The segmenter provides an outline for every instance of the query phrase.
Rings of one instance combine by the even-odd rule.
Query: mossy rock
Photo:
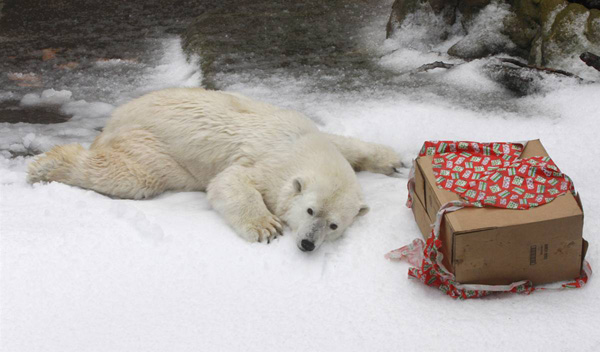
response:
[[[546,65],[551,64],[555,64],[569,57],[578,56],[583,52],[589,50],[588,45],[582,38],[587,24],[587,19],[589,15],[589,10],[580,4],[571,3],[556,15],[549,32],[545,36],[543,46],[542,45],[543,57],[542,64]]]
[[[540,8],[540,3],[544,0],[512,0],[511,4],[514,11],[516,15],[520,17],[525,19],[534,21],[539,24],[541,23]]]
[[[504,21],[504,32],[511,40],[515,44],[519,51],[518,56],[527,57],[534,39],[540,31],[540,25],[532,17],[519,14],[514,14],[507,17]]]
[[[566,7],[569,3],[565,0],[540,0],[540,20],[543,25],[548,25],[548,29],[551,24],[550,22],[553,14],[558,9]]]
[[[554,66],[559,66],[566,60],[576,59],[584,51],[600,51],[600,11],[577,3],[589,5],[600,4],[600,0],[504,0],[510,7],[511,14],[504,19],[500,34],[510,38],[504,45],[499,45],[483,33],[475,33],[470,23],[484,7],[490,4],[493,0],[455,0],[451,1],[435,0],[396,0],[392,17],[398,19],[400,24],[411,13],[424,6],[429,6],[435,14],[440,14],[445,9],[454,8],[455,12],[462,14],[462,23],[468,32],[466,36],[447,51],[450,55],[470,59],[501,53],[505,53],[525,58],[532,64]]]
[[[592,9],[588,18],[587,25],[585,32],[587,39],[591,42],[596,45],[600,45],[600,10]]]
[[[551,27],[550,38],[563,41],[574,39],[575,33],[578,28],[574,28],[578,21],[581,21],[589,15],[588,11],[589,10],[582,5],[574,3],[571,3],[563,10],[558,13]]]

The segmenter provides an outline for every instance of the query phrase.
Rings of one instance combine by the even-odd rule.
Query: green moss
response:
[[[550,37],[556,40],[561,41],[569,40],[575,35],[574,31],[577,30],[573,25],[577,18],[581,16],[587,16],[588,9],[582,5],[575,3],[571,3],[564,9],[557,14],[551,29]]]
[[[533,18],[517,14],[509,16],[504,20],[504,31],[518,48],[520,48],[524,53],[520,55],[526,57],[532,41],[539,31],[539,26]]]
[[[596,45],[600,45],[600,10],[592,9],[588,18],[585,34],[588,40]]]
[[[584,33],[589,13],[589,9],[579,4],[571,3],[558,13],[555,18],[549,31],[545,35],[543,49],[543,63],[546,65],[551,65],[560,61],[568,57],[575,57],[587,50],[588,41],[582,41],[580,36]]]
[[[516,14],[520,17],[526,19],[531,19],[538,23],[541,23],[540,12],[540,0],[515,0],[512,2],[512,6]]]
[[[569,3],[565,0],[541,0],[539,5],[540,7],[540,19],[542,24],[547,23],[551,17],[552,13],[560,7],[566,6]]]

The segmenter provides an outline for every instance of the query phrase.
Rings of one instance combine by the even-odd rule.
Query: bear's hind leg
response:
[[[249,174],[250,169],[237,165],[233,165],[224,170],[213,179],[208,186],[207,191],[208,199],[215,210],[220,213],[241,237],[251,242],[266,240],[268,242],[278,234],[282,234],[283,228],[280,220],[268,210],[260,193],[254,186]]]
[[[49,151],[36,157],[28,166],[27,182],[32,184],[39,182],[46,182],[55,181],[70,184],[73,180],[73,170],[77,169],[78,165],[88,156],[89,151],[79,144],[68,144],[70,145],[56,146]]]
[[[331,134],[325,134],[330,141],[334,144],[344,157],[351,165],[355,171],[366,171],[383,174],[394,177],[400,177],[402,173],[400,169],[404,167],[399,155],[394,150],[387,146],[379,144],[366,142],[350,137],[339,136]]]
[[[37,159],[29,165],[29,171],[28,182],[33,183],[40,181],[54,181],[92,190],[109,196],[130,199],[141,199],[153,197],[167,190],[186,189],[193,189],[196,182],[194,178],[166,153],[164,147],[148,131],[131,131],[104,145],[99,145],[87,150],[79,145],[58,146]]]

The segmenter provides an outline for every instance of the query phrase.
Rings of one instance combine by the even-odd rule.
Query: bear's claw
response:
[[[393,172],[389,176],[397,178],[402,178],[406,177],[407,173],[407,168],[404,163],[400,161],[399,163],[394,164],[392,168]]]
[[[280,220],[271,214],[257,221],[255,225],[252,228],[256,235],[256,241],[261,242],[265,241],[269,244],[271,240],[276,238],[279,235],[283,235],[283,227]]]

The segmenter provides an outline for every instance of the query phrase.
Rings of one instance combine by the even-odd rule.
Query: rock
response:
[[[534,21],[539,24],[540,22],[540,2],[544,0],[512,0],[511,3],[514,13],[518,16],[522,18],[526,18]]]
[[[495,35],[486,30],[485,33],[474,33],[469,30],[478,13],[493,1],[491,0],[396,0],[392,7],[392,12],[386,28],[388,38],[394,35],[402,42],[405,36],[401,33],[403,25],[413,32],[412,26],[427,26],[427,37],[421,39],[428,40],[434,43],[447,39],[458,18],[462,19],[460,23],[471,35],[467,37],[449,50],[450,54],[464,59],[485,56],[503,51],[504,47],[498,44]],[[408,38],[414,33],[408,33]],[[410,25],[406,26],[407,19]]]
[[[585,34],[588,40],[592,43],[596,45],[600,45],[600,10],[592,9],[588,18]]]
[[[472,59],[484,57],[501,53],[506,53],[513,54],[517,47],[503,31],[505,20],[511,16],[510,7],[506,4],[492,4],[479,12],[478,16],[473,18],[467,25],[467,35],[448,50],[448,54],[465,59]]]
[[[364,44],[353,38],[356,28],[372,18],[373,4],[359,0],[307,0],[300,2],[284,0],[246,0],[237,2],[237,8],[226,7],[207,11],[193,21],[182,36],[182,45],[186,54],[198,54],[201,58],[201,66],[203,73],[203,86],[213,89],[222,88],[219,74],[236,73],[258,77],[274,70],[285,69],[299,76],[306,75],[319,75],[321,68],[333,68],[342,72],[354,72],[365,71],[374,53],[365,50]],[[357,77],[349,74],[345,76],[346,81],[337,81],[319,80],[320,84],[331,84],[338,88],[351,89],[353,84],[358,84]]]
[[[440,16],[445,20],[443,21],[449,25],[455,24],[456,19],[456,10],[459,0],[428,0],[434,14]]]
[[[528,65],[517,60],[509,58],[499,58],[491,61],[484,66],[485,72],[494,80],[502,85],[509,90],[521,96],[542,92],[557,84],[578,84],[586,82],[579,77],[569,72],[539,67]]]
[[[548,28],[543,29],[548,30],[555,18],[557,12],[567,6],[568,2],[565,0],[540,0],[539,5],[539,20],[542,25],[546,25]]]
[[[540,25],[532,18],[511,12],[503,21],[503,28],[501,32],[507,35],[515,46],[513,53],[513,55],[525,58],[529,56],[533,42],[540,30]]]
[[[457,10],[462,14],[463,18],[463,25],[467,24],[484,8],[492,2],[492,0],[459,0]]]
[[[540,28],[532,42],[529,56],[525,56],[529,63],[534,65],[541,66],[543,65],[543,45],[557,13],[568,5],[567,0],[516,0],[520,2],[516,8],[517,14],[526,17],[531,18],[540,24]]]
[[[446,39],[448,35],[448,27],[454,24],[456,20],[456,8],[459,0],[396,0],[393,5],[391,14],[386,27],[386,37],[389,38],[393,35],[398,35],[398,29],[405,21],[409,15],[414,15],[411,19],[413,25],[429,25],[431,21],[431,17],[441,18],[442,26],[430,26],[431,36],[440,40]]]
[[[590,50],[590,43],[583,34],[586,27],[589,14],[589,10],[582,5],[574,3],[571,3],[557,14],[550,28],[550,30],[542,35],[543,40],[542,47],[542,65],[547,66],[560,66],[565,59],[572,58],[577,58],[582,52]]]
[[[524,96],[539,92],[541,88],[542,73],[536,71],[524,69],[506,64],[494,63],[485,66],[486,72],[490,78],[499,83],[507,89],[519,96]]]
[[[396,31],[397,26],[401,25],[409,14],[416,12],[419,4],[419,0],[395,0],[392,6],[392,11],[390,17],[386,26],[386,38],[390,38]]]
[[[508,52],[507,45],[510,45],[507,38],[499,38],[498,36],[487,33],[476,33],[474,34],[470,34],[455,44],[448,50],[448,54],[467,60],[485,57],[504,52]]]
[[[600,9],[600,0],[570,0],[570,2],[578,3],[584,6],[589,9]]]
[[[501,53],[505,53],[526,59],[530,64],[567,69],[579,62],[578,56],[585,51],[600,52],[600,0],[574,0],[569,2],[565,0],[454,0],[450,1],[434,0],[396,0],[388,26],[388,37],[393,31],[398,38],[403,39],[401,32],[403,21],[416,19],[410,15],[425,11],[444,20],[445,26],[440,27],[430,23],[430,33],[440,41],[445,40],[450,26],[459,20],[467,34],[448,50],[448,54],[465,59],[474,59]],[[454,9],[454,16],[449,15]],[[497,21],[502,16],[501,23]]]
[[[587,65],[599,71],[600,71],[600,56],[594,54],[589,52],[585,52],[580,55],[580,59]]]

